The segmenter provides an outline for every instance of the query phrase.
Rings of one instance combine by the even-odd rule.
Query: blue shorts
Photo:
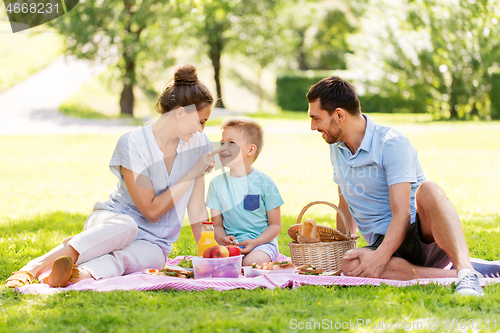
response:
[[[271,262],[273,262],[277,260],[278,259],[279,251],[277,246],[271,243],[267,243],[256,246],[255,248],[253,248],[251,252],[255,251],[256,250],[261,251],[267,254],[270,258]]]

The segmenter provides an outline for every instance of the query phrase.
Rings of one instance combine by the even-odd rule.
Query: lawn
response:
[[[0,286],[0,331],[19,332],[149,332],[153,330],[183,332],[288,332],[308,322],[321,322],[324,329],[332,323],[362,320],[406,323],[424,331],[456,331],[450,327],[445,327],[446,320],[478,319],[491,321],[489,331],[500,330],[500,312],[498,305],[500,286],[485,287],[486,296],[480,299],[466,299],[454,296],[452,289],[432,285],[403,288],[391,287],[302,287],[297,289],[214,292],[181,292],[171,291],[149,292],[114,292],[110,293],[74,292],[50,296],[20,295],[4,287]],[[107,166],[119,134],[92,135],[0,136],[0,191],[3,195],[0,201],[0,278],[3,282],[13,270],[56,245],[64,238],[80,231],[87,215],[96,201],[106,199],[117,183]],[[500,260],[500,202],[499,198],[500,180],[497,167],[500,163],[500,122],[476,123],[471,122],[435,123],[409,115],[372,115],[376,121],[393,125],[403,131],[418,149],[420,160],[427,177],[440,183],[460,214],[472,256],[492,260]],[[328,155],[328,147],[317,133],[310,132],[307,116],[282,118],[254,115],[268,128],[264,149],[255,166],[274,178],[285,201],[283,208],[283,229],[279,239],[281,252],[289,255],[287,229],[295,221],[297,214],[304,205],[313,200],[326,200],[337,203],[338,199]],[[171,256],[196,253],[189,227],[185,226]],[[325,224],[333,224],[334,214],[328,207],[314,207],[305,215]],[[207,128],[211,140],[219,141],[218,128]],[[439,330],[428,329],[429,322],[439,321]],[[354,331],[371,331],[370,327],[360,325]]]

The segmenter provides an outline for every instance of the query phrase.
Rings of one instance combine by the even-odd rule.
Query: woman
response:
[[[119,276],[148,268],[161,268],[165,263],[174,243],[179,237],[186,208],[196,242],[200,238],[202,221],[208,218],[204,200],[204,173],[213,169],[212,157],[216,152],[211,152],[210,142],[205,134],[201,133],[211,113],[213,98],[208,89],[198,80],[195,67],[186,65],[177,69],[173,83],[164,90],[157,103],[155,110],[161,114],[156,122],[123,135],[118,142],[110,163],[110,169],[119,179],[118,187],[107,201],[96,203],[93,211],[85,221],[83,232],[65,240],[58,246],[46,254],[33,260],[6,280],[6,285],[10,287],[21,286],[33,280],[50,267],[52,272],[42,281],[54,287],[66,286],[69,280],[74,281],[91,278],[98,279]]]

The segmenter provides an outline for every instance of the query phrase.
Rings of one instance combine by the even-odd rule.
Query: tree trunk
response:
[[[120,104],[121,114],[126,114],[132,116],[133,116],[134,101],[133,84],[125,84],[124,82],[124,86],[120,97]]]
[[[258,66],[257,76],[257,80],[258,100],[258,110],[260,113],[263,109],[263,104],[264,94],[262,86],[262,72],[263,70],[261,66],[259,64]]]
[[[456,109],[457,103],[457,99],[456,94],[455,94],[452,89],[450,100],[450,104],[449,102],[450,108],[450,119],[456,120],[457,118],[458,120],[458,113]],[[452,88],[453,90],[453,86],[452,84]]]
[[[456,104],[454,103],[450,103],[450,119],[451,119],[455,120],[458,119],[458,113],[456,109],[454,108],[456,108]]]
[[[479,111],[477,107],[477,103],[475,102],[473,103],[472,104],[471,110],[469,114],[471,115],[469,116],[478,116],[479,118]]]
[[[123,89],[120,98],[120,104],[121,114],[125,114],[133,116],[134,103],[135,99],[133,90],[135,79],[135,63],[134,59],[126,59],[126,68],[125,66],[126,72],[123,81]]]
[[[300,41],[298,45],[298,55],[299,69],[304,71],[309,69],[308,65],[307,64],[305,50],[304,51],[305,45],[305,30],[299,30],[298,33],[300,37]]]
[[[128,24],[126,24],[126,31],[133,36],[128,42],[123,44],[123,58],[125,62],[125,74],[123,78],[123,84],[124,86],[120,98],[120,102],[121,114],[129,115],[133,117],[134,104],[135,100],[133,89],[136,82],[136,69],[135,58],[137,57],[137,53],[131,52],[138,44],[140,40],[140,36],[145,27],[140,25],[134,32],[131,28],[133,23],[137,21],[134,17],[135,11],[132,9],[135,2],[128,0],[124,0],[124,6],[129,16],[128,19]]]
[[[217,38],[209,38],[209,45],[210,49],[209,54],[214,70],[214,77],[216,85],[217,98],[216,102],[215,107],[225,108],[222,98],[222,94],[220,78],[220,71],[221,67],[220,63],[221,55],[223,47],[223,43],[220,38],[216,37]],[[210,37],[215,37],[214,35]]]

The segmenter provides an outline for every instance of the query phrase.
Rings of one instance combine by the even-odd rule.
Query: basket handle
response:
[[[305,213],[311,206],[319,204],[324,204],[331,207],[335,209],[337,213],[339,213],[340,216],[344,224],[347,235],[350,239],[351,235],[350,230],[348,224],[347,225],[347,220],[345,216],[341,210],[334,204],[327,201],[313,201],[306,205],[301,211],[298,216],[297,220],[297,224],[301,224],[301,222],[302,218]]]

